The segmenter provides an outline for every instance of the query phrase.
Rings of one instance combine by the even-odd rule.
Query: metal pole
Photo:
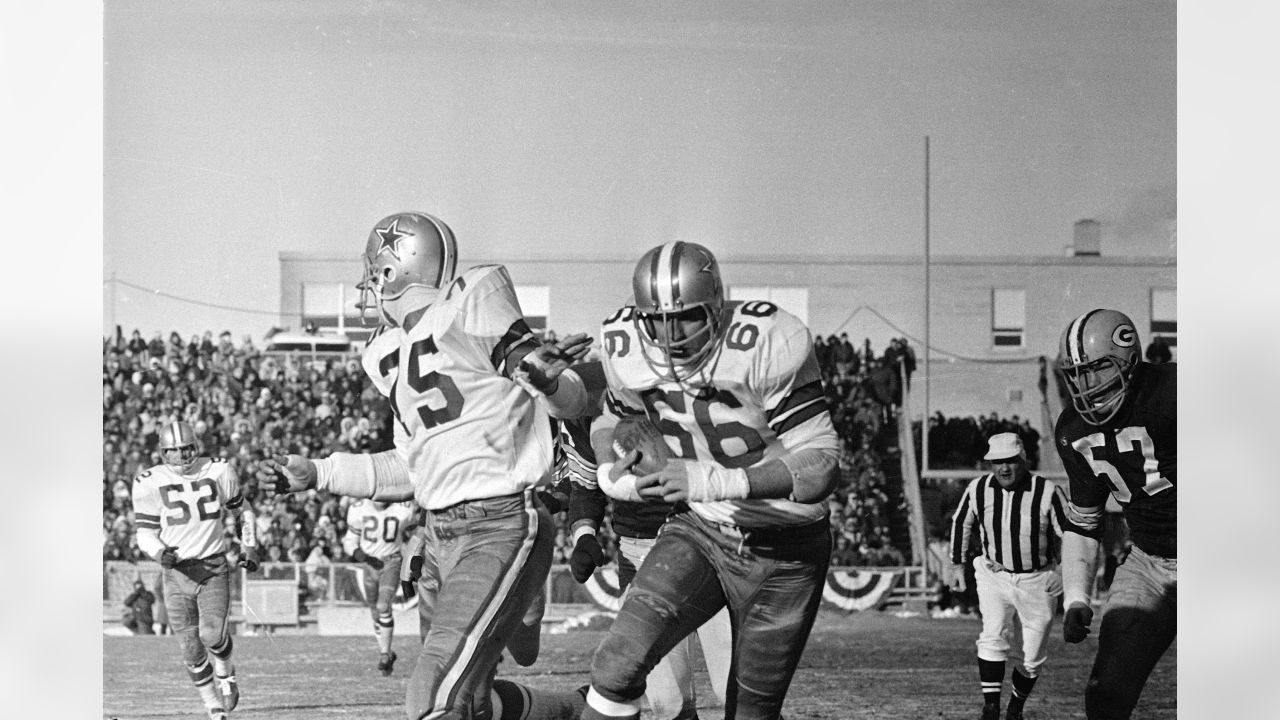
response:
[[[117,322],[116,310],[117,298],[117,292],[116,271],[112,270],[110,278],[110,316],[111,332],[114,333]]]
[[[922,478],[930,470],[928,438],[929,422],[931,416],[930,393],[931,372],[930,361],[931,338],[930,333],[930,137],[925,135],[924,156],[924,325],[923,374],[924,385],[923,400],[922,435],[921,439],[922,455],[920,465]]]
[[[338,323],[337,327],[340,334],[345,334],[345,283],[339,283],[338,294]]]

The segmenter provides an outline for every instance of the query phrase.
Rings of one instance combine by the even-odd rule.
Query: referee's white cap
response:
[[[1025,457],[1024,448],[1019,436],[1014,433],[1000,433],[989,437],[989,449],[983,459],[990,461],[1009,459],[1015,457]]]

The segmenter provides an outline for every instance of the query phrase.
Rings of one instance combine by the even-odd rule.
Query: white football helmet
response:
[[[180,473],[186,472],[195,463],[202,451],[202,446],[194,429],[189,423],[182,421],[175,421],[166,424],[160,428],[158,445],[162,461],[173,470]]]
[[[637,334],[647,347],[642,354],[656,374],[681,383],[695,374],[713,354],[723,333],[724,292],[717,261],[708,249],[696,243],[673,241],[650,249],[639,260],[632,275],[636,311],[634,319]],[[657,351],[657,358],[652,357],[651,349]]]
[[[457,251],[455,238],[450,228],[441,220],[430,214],[419,212],[402,212],[383,218],[371,230],[363,255],[364,275],[357,287],[361,292],[356,306],[360,309],[362,323],[367,319],[366,310],[376,306],[380,320],[398,325],[383,306],[384,302],[397,299],[410,287],[424,287],[438,290],[453,281],[456,270]],[[371,294],[374,299],[373,305],[368,301]]]
[[[1073,405],[1085,421],[1093,425],[1103,425],[1118,413],[1130,391],[1133,374],[1141,360],[1139,336],[1131,319],[1121,312],[1107,309],[1095,309],[1081,315],[1066,327],[1060,341],[1059,361]]]

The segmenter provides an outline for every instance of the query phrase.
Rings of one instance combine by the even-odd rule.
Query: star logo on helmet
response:
[[[399,254],[398,249],[399,240],[412,235],[412,233],[400,230],[398,226],[400,218],[395,218],[388,226],[380,228],[375,228],[374,232],[378,234],[380,241],[377,255],[385,251],[389,252],[399,261],[402,259]]]

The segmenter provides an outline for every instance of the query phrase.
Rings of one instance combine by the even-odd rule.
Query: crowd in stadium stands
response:
[[[987,440],[991,435],[1007,432],[1015,433],[1020,437],[1026,450],[1029,469],[1038,470],[1040,458],[1040,434],[1028,420],[1015,415],[1010,418],[1000,418],[995,413],[977,417],[946,417],[940,412],[935,412],[929,419],[929,467],[941,469],[959,469],[978,468],[987,449]],[[916,448],[920,448],[920,423],[912,424]]]
[[[128,340],[119,332],[103,344],[103,557],[109,560],[142,560],[134,538],[130,505],[131,478],[157,462],[158,427],[174,418],[193,423],[208,454],[228,458],[239,472],[248,506],[255,511],[259,544],[265,560],[314,563],[347,561],[341,542],[349,499],[321,493],[277,496],[259,491],[253,479],[261,461],[272,453],[305,451],[318,457],[336,450],[376,451],[391,447],[389,406],[368,381],[354,355],[312,361],[310,356],[263,354],[247,336],[237,345],[227,331],[216,337],[209,331],[185,341],[176,331],[165,338],[159,331],[148,341],[136,330]],[[840,466],[843,478],[830,503],[833,527],[838,531],[833,562],[838,565],[899,565],[903,554],[889,543],[889,516],[902,510],[900,493],[891,493],[882,468],[890,446],[880,439],[902,397],[897,367],[900,360],[909,377],[916,361],[905,340],[895,339],[880,357],[875,357],[867,340],[856,350],[844,335],[815,341],[826,384],[828,404],[844,444]],[[977,451],[989,423],[985,417],[966,434],[967,444],[938,442],[938,448],[958,447],[965,458]],[[560,530],[556,560],[565,563],[572,549],[565,527]],[[605,532],[606,552],[612,557],[612,538]]]

